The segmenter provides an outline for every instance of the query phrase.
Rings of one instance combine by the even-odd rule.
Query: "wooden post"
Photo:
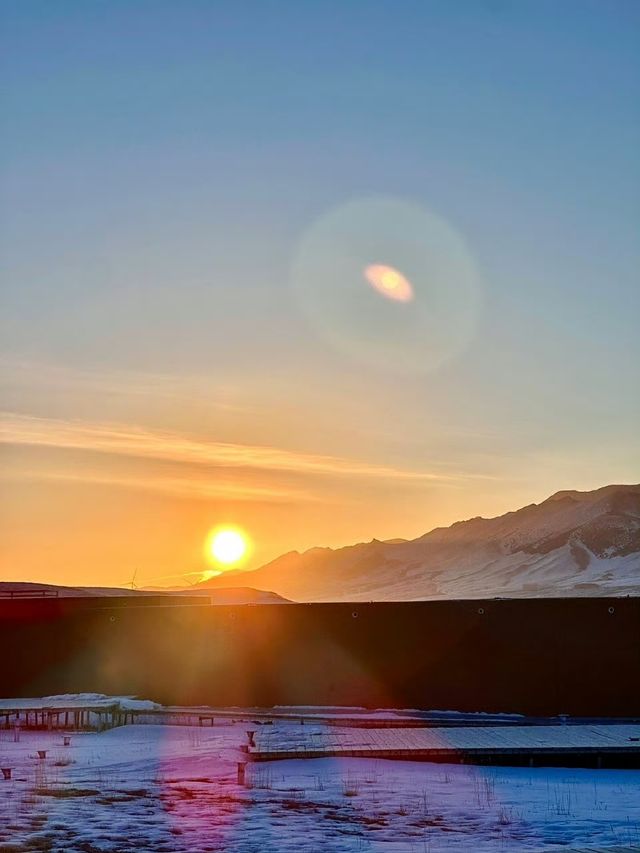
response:
[[[237,784],[244,786],[245,784],[245,774],[246,762],[237,762]]]
[[[4,780],[11,780],[12,776],[12,768],[2,768],[2,772]]]

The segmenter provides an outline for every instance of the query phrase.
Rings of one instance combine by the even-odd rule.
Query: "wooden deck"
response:
[[[450,763],[459,763],[640,768],[640,724],[636,721],[571,722],[567,724],[550,721],[534,725],[515,724],[511,719],[499,722],[461,720],[457,726],[448,718],[439,725],[436,720],[382,713],[341,714],[305,709],[216,708],[198,707],[128,708],[117,700],[106,700],[68,705],[61,700],[37,706],[29,700],[13,700],[11,707],[0,705],[0,726],[6,729],[75,730],[102,730],[129,724],[145,725],[222,726],[242,722],[255,734],[243,748],[249,761],[334,757],[383,758]]]
[[[110,704],[101,703],[81,705],[76,704],[67,706],[61,705],[34,707],[36,706],[0,707],[0,727],[7,729],[76,730],[91,729],[100,731],[133,722],[135,713],[121,708],[122,707],[117,702]]]
[[[458,728],[359,729],[316,726],[278,726],[272,730],[262,726],[255,731],[255,746],[247,746],[248,759],[254,761],[267,761],[298,758],[344,757],[385,758],[461,763],[546,764],[593,766],[640,766],[640,725],[607,725],[576,726],[468,727]]]

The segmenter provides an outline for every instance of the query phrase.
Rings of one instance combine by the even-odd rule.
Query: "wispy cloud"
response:
[[[230,389],[200,376],[183,376],[169,373],[143,372],[128,370],[102,370],[95,368],[88,369],[30,361],[17,360],[0,357],[0,384],[9,388],[34,389],[40,391],[44,388],[83,393],[105,394],[132,397],[189,401],[205,399],[209,405],[219,409],[241,412],[250,411],[250,407],[238,403]]]
[[[27,470],[9,475],[9,479],[62,482],[122,488],[151,492],[189,499],[253,502],[297,502],[314,500],[313,496],[301,489],[264,485],[232,483],[211,479],[167,476],[159,471],[145,477],[133,475],[105,473],[87,469],[80,471],[57,471]],[[3,475],[3,479],[7,479],[7,475]]]
[[[463,475],[414,471],[352,459],[326,455],[320,455],[267,446],[222,442],[130,425],[86,422],[28,416],[14,413],[0,414],[0,443],[37,446],[113,454],[126,457],[143,458],[215,467],[240,468],[276,472],[293,472],[297,474],[381,478],[409,481],[458,482],[467,478]]]

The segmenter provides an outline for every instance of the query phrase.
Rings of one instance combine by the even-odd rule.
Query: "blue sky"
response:
[[[299,517],[291,546],[344,542],[376,535],[415,535],[465,515],[498,513],[564,488],[590,488],[615,480],[638,481],[640,337],[637,333],[640,206],[640,6],[635,2],[193,2],[12,2],[2,2],[2,293],[0,297],[4,410],[50,421],[124,424],[205,438],[349,458],[410,470],[443,469],[481,478],[452,489],[433,483],[421,492],[382,482],[350,525],[327,521],[327,512]],[[445,220],[463,239],[477,267],[484,304],[468,347],[437,370],[396,375],[337,349],[310,324],[291,291],[290,268],[301,240],[318,219],[352,201],[382,195],[420,206]],[[67,448],[48,448],[46,463],[31,442],[7,452],[12,475],[5,489],[14,527],[45,502],[50,486],[37,480],[44,464],[58,473],[86,465]],[[72,522],[83,489],[125,491],[96,477],[64,487],[68,508],[59,529]],[[268,506],[260,517],[233,502],[208,509],[269,532],[274,523]],[[180,407],[151,392],[160,378],[189,390]],[[343,500],[364,500],[357,484],[350,483]],[[265,552],[266,556],[286,546],[284,533]],[[335,507],[343,488],[336,486],[325,504]],[[11,558],[17,560],[23,547],[17,539]]]

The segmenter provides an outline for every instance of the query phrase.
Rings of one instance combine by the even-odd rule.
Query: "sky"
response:
[[[558,490],[638,482],[640,419],[639,255],[640,185],[640,5],[634,0],[533,0],[296,2],[5,0],[1,3],[0,249],[3,257],[0,302],[0,578],[79,584],[174,584],[199,577],[208,565],[203,546],[212,527],[238,525],[251,539],[248,569],[293,549],[423,534],[434,527],[477,515],[492,516],[543,499]],[[393,299],[370,284],[369,266],[386,265],[409,283],[410,299]]]

